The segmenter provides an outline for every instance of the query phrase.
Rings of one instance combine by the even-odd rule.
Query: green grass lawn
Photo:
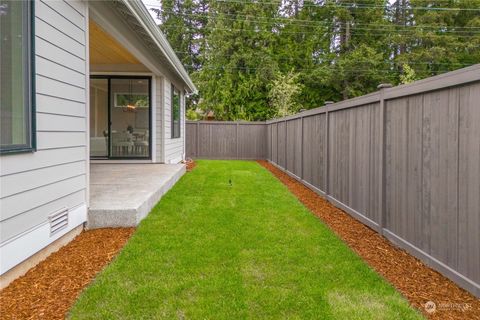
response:
[[[116,260],[102,272],[81,296],[69,315],[75,319],[284,319],[416,319],[421,317],[398,292],[373,271],[320,221],[309,212],[274,176],[255,162],[239,161],[198,161],[198,167],[183,177],[162,199],[140,226]]]

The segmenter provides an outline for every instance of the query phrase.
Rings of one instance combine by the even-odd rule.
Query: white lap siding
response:
[[[181,92],[181,134],[180,138],[171,139],[171,128],[172,130],[171,121],[171,82],[167,80],[168,81],[164,81],[164,98],[165,96],[164,105],[165,110],[164,113],[164,119],[163,123],[165,127],[164,134],[165,132],[164,143],[164,159],[165,163],[178,163],[184,159],[185,123],[184,118],[185,114],[184,105],[184,94],[185,93]]]
[[[37,152],[14,154],[0,156],[0,245],[1,255],[0,274],[4,273],[82,223],[86,220],[87,202],[87,129],[86,108],[88,65],[86,51],[88,12],[86,3],[81,1],[35,1],[36,120]],[[68,208],[68,226],[51,237],[48,218],[51,214]]]

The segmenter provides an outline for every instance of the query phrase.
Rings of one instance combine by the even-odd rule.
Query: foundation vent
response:
[[[69,211],[68,208],[63,208],[49,216],[50,230],[50,236],[52,236],[62,230],[68,227],[68,215]]]

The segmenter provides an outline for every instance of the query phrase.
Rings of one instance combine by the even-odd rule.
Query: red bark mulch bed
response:
[[[23,276],[17,279],[0,292],[0,319],[64,319],[68,311],[75,301],[80,293],[93,279],[119,252],[133,233],[135,228],[111,228],[107,229],[97,229],[83,232],[72,241],[30,270]]]
[[[196,166],[196,164],[194,160],[192,159],[187,159],[186,162],[186,168],[187,172],[189,172],[193,170]]]
[[[480,299],[476,298],[439,273],[430,268],[403,250],[396,247],[376,232],[359,222],[343,211],[335,207],[320,196],[267,161],[257,161],[264,167],[274,174],[302,203],[318,217],[368,264],[381,275],[406,297],[413,306],[419,310],[429,319],[480,319]],[[436,309],[426,312],[425,304],[430,301],[435,303]]]

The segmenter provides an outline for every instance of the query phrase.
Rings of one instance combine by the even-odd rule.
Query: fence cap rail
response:
[[[433,91],[449,87],[457,86],[477,81],[480,81],[480,64],[476,64],[471,66],[435,76],[420,80],[407,84],[397,86],[385,90],[385,100],[406,96],[427,92]]]
[[[312,116],[323,113],[337,111],[343,109],[351,108],[378,102],[380,101],[380,96],[379,92],[375,92],[362,96],[346,100],[335,103],[327,103],[326,105],[312,109],[292,115],[281,118],[271,119],[265,123],[270,124],[297,119],[299,118]]]

